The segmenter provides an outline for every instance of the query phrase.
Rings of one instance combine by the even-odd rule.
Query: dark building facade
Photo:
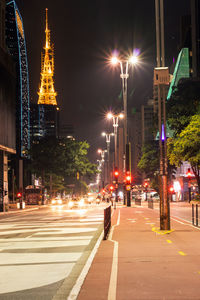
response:
[[[8,208],[8,191],[9,193],[8,184],[8,158],[10,154],[16,154],[15,124],[15,93],[16,79],[15,66],[10,56],[6,51],[5,36],[5,0],[0,0],[0,211],[3,211]]]
[[[192,46],[192,77],[200,77],[200,0],[191,0],[191,24],[192,30],[191,34]]]
[[[31,103],[30,108],[30,127],[31,141],[33,142],[42,138],[51,137],[58,137],[59,135],[59,109],[57,106],[49,105],[43,105],[45,104],[40,105]]]
[[[27,58],[25,37],[23,25],[23,21],[17,6],[14,0],[10,1],[7,1],[6,8],[6,44],[10,54],[15,62],[16,68],[17,82],[16,91],[17,95],[16,102],[16,141],[17,153],[18,157],[22,158],[27,157],[27,154],[30,147],[30,137],[29,126],[30,122],[29,111],[29,86],[28,65]]]

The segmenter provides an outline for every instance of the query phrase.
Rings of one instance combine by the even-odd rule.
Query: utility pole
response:
[[[164,35],[164,7],[163,0],[155,0],[156,27],[156,38],[157,60],[157,68],[154,69],[154,86],[157,90],[158,98],[158,116],[159,138],[160,162],[159,184],[160,198],[160,230],[170,230],[170,211],[168,195],[167,180],[167,145],[166,122],[166,116],[165,101],[166,101],[169,82],[169,72],[168,67],[165,67],[165,58]]]

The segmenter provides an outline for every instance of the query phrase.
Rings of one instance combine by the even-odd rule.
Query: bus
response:
[[[25,188],[25,203],[31,205],[31,204],[36,205],[41,204],[42,198],[42,188],[43,187],[39,186],[30,185]]]

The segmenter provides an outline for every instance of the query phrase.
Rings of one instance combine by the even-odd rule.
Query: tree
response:
[[[200,192],[200,115],[198,114],[191,117],[191,120],[187,126],[181,132],[177,137],[172,139],[172,138],[168,140],[168,155],[170,163],[175,165],[178,166],[180,165],[182,161],[188,161],[191,165],[191,167],[196,178],[199,190]]]
[[[153,143],[144,145],[142,149],[142,156],[138,164],[138,168],[143,172],[145,173],[145,176],[151,180],[151,186],[156,190],[158,190],[158,183],[159,163],[159,158],[158,143],[157,141],[153,141],[151,142]]]
[[[167,121],[169,126],[173,131],[175,136],[181,133],[182,130],[190,123],[191,117],[200,111],[200,79],[185,79],[180,81],[179,81],[178,85],[173,92],[170,99],[167,101],[166,105],[167,117]]]
[[[90,176],[97,173],[97,166],[89,161],[87,156],[89,145],[86,141],[82,142],[68,139],[57,139],[52,137],[41,139],[41,140],[33,144],[30,152],[31,160],[31,171],[42,177],[44,183],[44,174],[51,174],[55,178],[65,178],[71,176],[75,178],[78,171],[81,175]]]

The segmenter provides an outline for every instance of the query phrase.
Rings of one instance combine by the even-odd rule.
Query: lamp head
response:
[[[129,59],[129,62],[133,65],[137,64],[138,62],[138,57],[136,55],[132,55]]]
[[[107,112],[107,117],[108,119],[112,119],[113,117],[113,115],[110,111],[108,114]]]
[[[112,65],[116,65],[119,61],[117,57],[115,56],[114,55],[111,59],[111,61]]]

